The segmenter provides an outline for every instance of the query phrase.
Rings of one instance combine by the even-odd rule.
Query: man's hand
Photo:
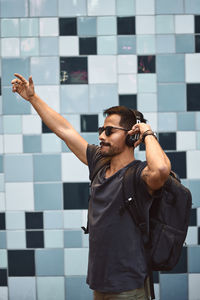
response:
[[[148,130],[151,130],[152,131],[151,127],[149,127],[151,126],[145,123],[138,123],[134,125],[130,131],[128,131],[128,134],[131,135],[138,134],[140,135],[138,140],[134,145],[134,147],[137,147],[142,141],[142,137],[144,132]]]
[[[30,101],[31,97],[32,97],[35,95],[34,86],[32,78],[32,76],[30,76],[28,81],[21,75],[16,73],[14,74],[17,78],[12,80],[12,90],[13,92],[17,92],[20,96],[24,98],[25,100]]]

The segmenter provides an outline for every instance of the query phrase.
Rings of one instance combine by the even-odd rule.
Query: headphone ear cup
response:
[[[133,147],[135,142],[136,142],[135,137],[134,135],[127,135],[126,138],[126,142],[127,146],[132,147]]]

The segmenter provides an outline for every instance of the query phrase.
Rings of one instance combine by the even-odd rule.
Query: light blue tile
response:
[[[178,128],[176,128],[180,131],[194,131],[195,129],[195,113],[193,112],[179,112],[177,116],[177,124]]]
[[[4,192],[4,184],[5,186],[4,178],[4,174],[0,174],[0,192]]]
[[[45,248],[62,248],[64,247],[63,230],[45,230],[44,234],[44,238]]]
[[[87,15],[87,1],[85,0],[78,0],[74,1],[68,0],[58,0],[59,6],[59,16],[65,16],[63,17],[72,16],[82,16]]]
[[[60,94],[61,100],[61,112],[64,113],[80,113],[87,112],[88,110],[88,85],[61,85],[60,90],[61,96]]]
[[[57,16],[58,12],[58,9],[57,0],[40,0],[39,2],[34,0],[29,0],[30,2],[30,16],[45,16],[45,17],[49,16],[49,17],[53,16]]]
[[[200,150],[200,132],[197,132],[197,150]]]
[[[3,134],[4,130],[3,129],[3,118],[4,117],[0,116],[0,134]]]
[[[78,31],[78,35],[81,36],[96,36],[97,32],[97,18],[95,17],[79,17],[77,20]]]
[[[3,164],[3,155],[0,155],[0,173],[3,173],[4,169]]]
[[[41,135],[23,135],[23,151],[26,153],[37,153],[41,152]]]
[[[20,36],[25,37],[29,37],[38,36],[39,34],[39,19],[35,18],[27,18],[25,19],[20,19]]]
[[[156,0],[155,3],[156,13],[159,14],[180,14],[184,13],[184,0],[179,0],[173,1],[175,0],[171,0],[165,1],[167,0]]]
[[[25,217],[24,212],[6,212],[6,229],[11,230],[21,229],[25,229]]]
[[[97,38],[97,52],[100,56],[101,55],[117,54],[117,37],[115,36],[101,36]]]
[[[159,53],[174,53],[175,51],[175,36],[173,35],[157,35],[156,38],[156,52]]]
[[[138,74],[138,92],[141,93],[155,93],[157,90],[157,79],[156,74]]]
[[[36,271],[36,275],[39,276],[63,276],[64,274],[64,250],[62,249],[48,249],[50,250],[44,249],[36,249],[35,255]]]
[[[52,133],[53,134],[42,134],[42,152],[45,153],[60,153],[61,151],[61,140],[56,135]]]
[[[61,142],[61,148],[62,152],[67,153],[67,152],[71,152],[71,151],[63,140]]]
[[[136,54],[136,37],[134,36],[118,36],[118,54]]]
[[[137,35],[137,53],[140,54],[154,54],[156,49],[155,48],[155,36],[153,35]]]
[[[59,61],[58,57],[32,57],[31,60],[31,73],[33,77],[34,83],[37,84],[44,85],[59,84]]]
[[[177,130],[177,114],[172,112],[173,113],[158,113],[158,131],[161,132],[168,132],[172,131],[173,132]]]
[[[164,111],[162,112],[173,111],[185,111],[186,109],[186,85],[184,84],[158,84],[158,111]]]
[[[200,246],[191,246],[189,247],[188,248],[188,269],[189,273],[200,273],[200,258],[199,260],[200,254]]]
[[[47,229],[59,229],[63,228],[63,212],[61,211],[45,211],[44,214],[44,228]]]
[[[170,54],[168,55],[157,55],[156,66],[158,78],[158,82],[184,82],[185,80],[185,58],[183,54]]]
[[[200,180],[196,179],[198,180],[189,180],[189,184],[188,187],[190,190],[192,194],[192,205],[193,203],[192,207],[195,208],[200,207],[200,192],[199,188],[200,184]]]
[[[160,296],[162,300],[176,299],[177,300],[188,300],[188,275],[186,274],[161,274],[160,277]]]
[[[3,123],[4,133],[7,134],[18,134],[22,133],[22,121],[21,116],[3,116]]]
[[[200,112],[196,112],[196,130],[200,130]]]
[[[152,93],[139,93],[137,99],[137,107],[139,111],[144,111],[153,112],[157,111],[157,95]]]
[[[65,251],[64,256],[65,254],[65,275],[69,276],[70,275],[85,275],[87,274],[88,256],[88,249],[86,248],[76,248],[74,249],[70,248],[66,248]]]
[[[174,22],[174,18],[173,15],[157,15],[156,18],[156,33],[159,34],[171,34],[175,32],[174,28],[175,28]]]
[[[19,36],[19,20],[17,19],[2,19],[1,22],[1,36],[4,37],[15,37]]]
[[[80,132],[80,114],[73,114],[69,113],[71,114],[63,114],[62,116],[69,121],[72,126],[73,126],[76,131]]]
[[[58,37],[41,37],[39,41],[40,47],[40,55],[43,56],[47,56],[52,55],[57,56],[59,52],[58,47]]]
[[[39,155],[34,154],[33,156],[34,170],[34,181],[60,181],[61,179],[61,159],[60,155],[43,155],[37,154]]]
[[[116,21],[116,17],[114,16],[107,16],[103,17],[98,17],[97,20],[97,34],[100,35],[116,35],[117,29]]]
[[[28,0],[17,0],[19,1],[13,0],[5,0],[1,1],[0,2],[0,16],[4,18],[9,17],[27,17],[28,15]]]
[[[128,16],[137,14],[136,13],[136,5],[135,0],[117,0],[116,3],[116,5],[117,15],[122,16],[128,15],[126,16]]]
[[[91,84],[89,87],[89,94],[90,98],[89,105],[89,111],[95,113],[101,112],[106,109],[107,109],[108,105],[108,102],[110,107],[118,105],[118,90],[117,85],[113,84],[109,84],[105,85],[101,84]]]
[[[37,286],[38,296],[37,300],[58,300],[63,300],[65,299],[64,292],[64,277],[37,277]]]
[[[36,281],[35,277],[10,277],[8,278],[9,292],[9,299],[12,300],[23,300],[27,299],[27,294],[29,300],[36,300]]]
[[[1,249],[3,250],[0,250],[0,268],[7,268],[7,251],[5,249]]]
[[[200,14],[200,4],[199,0],[185,0],[185,11],[186,13],[195,14]]]
[[[28,78],[30,72],[29,65],[29,59],[27,58],[2,58],[2,74],[4,74],[4,76],[2,76],[2,85],[6,85],[10,87],[12,79],[14,79],[15,78],[14,73],[18,73],[25,77],[26,78]]]
[[[95,145],[99,144],[99,138],[98,133],[81,133],[81,136],[90,144],[95,144]],[[101,125],[102,127],[102,124]]]
[[[70,230],[66,231],[64,231],[64,247],[67,248],[81,248],[82,246],[82,232],[79,230],[80,231]]]
[[[39,39],[37,38],[21,38],[20,44],[21,50],[21,56],[35,56],[39,55]]]
[[[61,183],[46,183],[44,184],[36,184],[35,183],[34,188],[35,210],[41,211],[42,210],[59,210],[63,209],[63,196],[62,187]]]
[[[195,46],[194,35],[179,34],[179,35],[177,34],[175,38],[176,40],[176,52],[179,53],[191,53],[195,52]]]
[[[5,178],[6,182],[31,182],[33,179],[33,165],[32,156],[30,155],[5,155],[4,161],[5,173]]]
[[[7,248],[10,249],[25,249],[26,247],[26,243],[25,230],[23,231],[19,231],[15,230],[13,231],[9,230],[8,232],[7,230]]]
[[[92,300],[93,298],[93,291],[85,284],[86,280],[86,276],[67,276],[65,279],[65,287],[66,299],[75,300],[80,299],[78,300],[83,300],[87,299],[88,300]]]
[[[84,234],[82,231],[82,247],[84,248],[86,248],[84,247],[89,248],[89,235],[88,234]]]
[[[6,249],[7,248],[6,241],[6,231],[0,231],[0,249]]]

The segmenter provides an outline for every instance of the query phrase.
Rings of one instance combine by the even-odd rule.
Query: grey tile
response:
[[[43,249],[39,250],[37,249],[35,253],[36,272],[37,276],[63,276],[64,274],[64,250],[62,249]]]
[[[30,155],[5,155],[4,163],[5,169],[5,178],[6,182],[31,182],[33,179],[33,165],[32,156]]]
[[[3,87],[2,91],[3,107],[2,105],[3,114],[7,115],[26,114],[30,114],[31,110],[31,108],[30,103],[29,103],[21,98],[19,95],[12,93],[12,91],[10,87]]]
[[[136,54],[136,37],[134,36],[118,36],[118,54]]]
[[[36,153],[41,152],[41,135],[23,135],[23,151],[26,153]]]
[[[57,277],[59,276],[54,277],[50,276],[52,277],[37,277],[37,288],[38,294],[37,292],[38,297],[37,300],[63,300],[65,299],[64,292],[64,277]]]
[[[63,228],[64,221],[63,216],[63,212],[61,211],[45,211],[44,214],[44,228],[47,229],[59,229]]]
[[[185,12],[191,14],[200,14],[200,2],[197,0],[185,0]]]
[[[39,154],[33,156],[34,172],[34,181],[60,181],[61,179],[61,159],[60,155],[39,155]]]
[[[3,1],[5,0],[1,1],[0,2],[0,15],[2,18],[11,17],[27,17],[28,15],[28,0],[19,0],[17,1],[13,0],[9,0]]]
[[[58,45],[58,37],[41,37],[39,41],[40,45],[40,55],[43,56],[47,56],[52,55],[57,56],[59,52]]]
[[[200,258],[199,260],[200,254],[200,246],[191,246],[189,247],[188,248],[188,269],[189,273],[200,273]]]
[[[8,278],[9,292],[9,299],[12,300],[27,300],[27,294],[29,300],[36,300],[36,279],[33,277],[10,277]]]
[[[175,36],[173,35],[157,35],[156,38],[156,52],[159,53],[174,53],[175,51]]]
[[[6,249],[7,248],[6,235],[6,231],[0,231],[0,249]]]
[[[193,202],[192,207],[195,208],[200,207],[200,201],[199,192],[200,180],[198,179],[191,180],[193,179],[189,180],[188,188],[189,188],[192,194],[192,204]]]
[[[79,231],[72,230],[74,231],[71,230],[67,230],[69,231],[64,231],[64,247],[67,248],[81,248],[82,246],[82,233],[79,229]]]
[[[10,87],[11,81],[11,80],[15,78],[14,73],[18,73],[25,77],[27,79],[30,73],[29,63],[29,59],[27,58],[2,58],[2,75],[3,73],[2,80],[2,85],[6,85]]]
[[[70,16],[82,16],[87,15],[87,1],[85,0],[78,0],[74,1],[68,0],[59,0],[59,16],[65,16],[63,17]]]
[[[177,129],[180,131],[194,131],[195,129],[195,113],[193,112],[179,112],[177,115]]]
[[[115,106],[118,105],[118,90],[117,85],[113,84],[104,84],[106,85],[100,84],[91,84],[89,87],[89,111],[95,113],[101,112],[106,109],[108,108],[108,104],[111,108],[111,106]]]
[[[88,300],[92,300],[93,298],[93,293],[91,289],[90,290],[87,284],[86,286],[86,276],[67,276],[65,279],[65,285],[66,299],[75,300],[80,299],[78,300],[83,300],[87,299]]]
[[[57,57],[32,57],[31,60],[31,73],[33,77],[34,83],[37,84],[42,85],[40,84],[47,85],[54,85],[59,84],[59,58]]]
[[[195,44],[194,35],[184,34],[178,34],[175,36],[176,42],[176,52],[179,53],[191,53],[195,52]]]
[[[177,300],[188,300],[188,275],[186,274],[161,274],[160,277],[160,296],[162,300],[176,299]]]
[[[185,80],[185,59],[183,54],[170,54],[168,55],[157,55],[156,65],[157,69],[158,82],[184,82]]]
[[[88,110],[88,85],[61,85],[61,111],[63,113],[80,113],[87,112]]]
[[[186,109],[186,88],[185,84],[159,84],[158,87],[158,111],[164,111],[162,112],[173,111],[185,111]]]
[[[77,21],[78,29],[78,35],[81,36],[96,36],[97,32],[97,18],[95,17],[78,17]]]
[[[62,184],[60,183],[39,183],[41,184],[35,184],[34,187],[35,211],[49,210],[61,210],[63,207],[63,199]]]
[[[156,13],[159,14],[180,14],[184,13],[184,0],[175,0],[177,1],[171,0],[167,0],[169,1],[163,0],[157,0],[155,1],[155,5]]]
[[[30,2],[30,16],[49,16],[49,17],[53,16],[57,16],[58,10],[58,5],[57,5],[58,0],[43,0],[38,2],[38,1],[33,0],[29,0]]]

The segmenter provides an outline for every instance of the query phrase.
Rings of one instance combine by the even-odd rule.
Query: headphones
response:
[[[125,142],[127,146],[132,147],[134,147],[135,142],[139,139],[140,135],[140,133],[137,133],[133,135],[127,135],[126,138]],[[135,115],[137,114],[133,111],[135,110],[129,109],[129,111],[131,111],[134,116],[134,117],[136,120],[136,124],[139,123],[141,123],[141,119],[139,115]]]

